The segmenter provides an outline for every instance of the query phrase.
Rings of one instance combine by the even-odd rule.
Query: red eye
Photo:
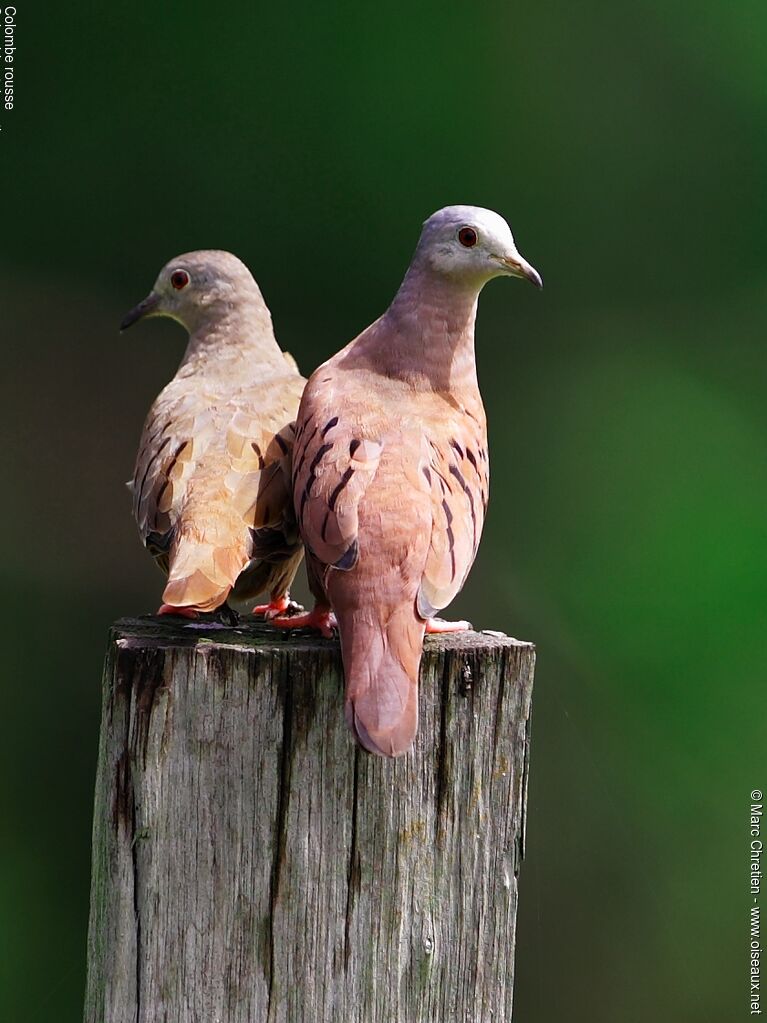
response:
[[[476,244],[478,239],[476,231],[470,227],[462,227],[458,233],[458,238],[461,244],[466,247],[472,247]]]
[[[181,290],[189,284],[190,280],[189,274],[184,270],[176,270],[171,275],[170,280],[174,289]]]

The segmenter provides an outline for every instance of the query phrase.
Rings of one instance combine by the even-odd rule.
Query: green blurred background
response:
[[[163,261],[193,247],[228,247],[250,264],[273,311],[279,339],[307,373],[382,311],[400,280],[425,216],[448,202],[487,205],[508,217],[520,248],[546,278],[542,294],[518,282],[494,282],[481,297],[478,365],[489,417],[493,482],[490,515],[478,562],[454,612],[538,644],[527,856],[521,877],[516,1003],[519,1021],[729,1021],[747,1016],[747,810],[751,788],[765,786],[765,611],[767,595],[766,336],[767,8],[756,0],[547,3],[293,4],[36,5],[18,0],[15,110],[0,115],[0,294],[3,343],[2,557],[5,637],[0,866],[0,1019],[65,1023],[80,1019],[88,900],[91,798],[98,737],[101,662],[110,621],[157,606],[161,579],[138,543],[125,491],[145,410],[176,365],[185,344],[179,327],[155,321],[120,337],[120,315],[146,293]]]

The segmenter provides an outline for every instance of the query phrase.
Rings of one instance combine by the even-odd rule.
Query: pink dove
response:
[[[310,615],[275,620],[286,628],[312,624],[326,632],[337,621],[344,665],[346,718],[357,739],[369,752],[394,757],[409,751],[417,731],[419,666],[425,632],[469,628],[468,622],[447,623],[433,617],[459,593],[476,556],[487,508],[489,473],[485,414],[478,386],[474,346],[474,329],[479,291],[496,276],[524,277],[541,287],[541,276],[519,255],[507,222],[493,211],[469,206],[450,206],[426,220],[412,262],[389,309],[341,351],[318,368],[308,381],[297,416],[293,471],[294,504],[306,551],[309,582],[317,603]]]

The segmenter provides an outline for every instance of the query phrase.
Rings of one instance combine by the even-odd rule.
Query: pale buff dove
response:
[[[274,337],[271,316],[258,287],[246,266],[232,254],[220,251],[199,251],[178,256],[163,267],[149,296],[123,319],[121,330],[149,316],[169,316],[187,329],[190,339],[177,374],[156,399],[145,422],[132,483],[134,513],[143,541],[168,576],[159,613],[195,614],[219,608],[231,594],[237,599],[248,599],[266,590],[271,603],[253,610],[268,613],[288,608],[288,590],[303,554],[292,509],[290,479],[295,417],[305,382],[291,356],[281,351]]]
[[[393,302],[382,316],[309,378],[297,418],[293,476],[295,507],[306,550],[309,579],[318,604],[309,615],[276,620],[285,627],[316,626],[327,633],[336,620],[340,633],[345,679],[347,721],[361,744],[371,752],[395,757],[409,750],[417,729],[418,707],[417,682],[424,632],[468,628],[468,623],[446,623],[432,617],[459,593],[476,555],[487,505],[489,474],[485,415],[477,382],[474,347],[474,326],[479,292],[487,281],[497,276],[524,277],[541,287],[541,276],[519,255],[507,223],[496,213],[475,207],[455,206],[440,210],[426,221],[413,260]]]

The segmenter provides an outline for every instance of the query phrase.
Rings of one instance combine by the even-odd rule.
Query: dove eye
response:
[[[176,270],[171,274],[170,281],[174,289],[181,290],[189,284],[190,280],[189,274],[184,270]]]
[[[478,238],[477,233],[472,227],[462,227],[458,233],[458,239],[463,246],[469,248],[476,245]]]

